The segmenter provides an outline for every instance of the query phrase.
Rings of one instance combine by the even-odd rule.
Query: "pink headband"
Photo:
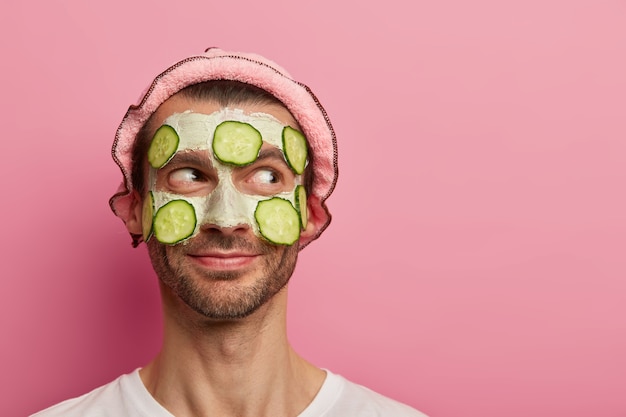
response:
[[[173,65],[156,77],[137,105],[131,105],[118,128],[112,150],[113,158],[122,171],[124,178],[117,191],[110,199],[110,205],[114,213],[125,222],[129,219],[133,186],[131,177],[132,165],[132,149],[138,132],[148,119],[164,101],[185,87],[209,80],[233,80],[253,85],[270,93],[284,104],[299,124],[307,139],[312,159],[314,178],[312,197],[317,198],[328,215],[327,219],[318,232],[308,243],[318,237],[330,222],[330,215],[324,203],[334,189],[338,176],[336,138],[330,121],[324,109],[315,96],[307,86],[294,80],[285,70],[270,60],[255,54],[222,51],[216,48],[209,48],[204,54],[187,58]]]

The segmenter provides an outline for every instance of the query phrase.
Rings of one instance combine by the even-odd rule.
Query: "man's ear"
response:
[[[302,248],[318,237],[326,227],[330,221],[330,215],[327,210],[316,196],[308,196],[307,198],[308,220],[306,228],[302,231],[301,231],[299,243],[300,248]]]
[[[132,200],[130,207],[130,211],[129,216],[125,224],[127,228],[131,235],[137,235],[141,236],[143,232],[142,229],[142,209],[143,203],[142,199],[137,190],[133,190],[131,194]]]

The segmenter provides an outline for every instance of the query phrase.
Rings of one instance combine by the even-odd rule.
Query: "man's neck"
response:
[[[163,348],[155,360],[140,371],[141,378],[149,391],[157,401],[177,417],[192,416],[232,416],[243,417],[250,416],[295,417],[311,402],[323,383],[325,373],[304,360],[289,345],[286,335],[286,288],[248,318],[226,322],[208,321],[180,304],[179,300],[162,288],[165,327]]]

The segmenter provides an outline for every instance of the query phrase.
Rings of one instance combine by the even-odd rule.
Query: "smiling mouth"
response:
[[[243,253],[226,253],[214,252],[216,253],[198,254],[192,254],[188,255],[194,262],[204,267],[216,270],[234,270],[243,268],[250,265],[258,258],[259,254]]]

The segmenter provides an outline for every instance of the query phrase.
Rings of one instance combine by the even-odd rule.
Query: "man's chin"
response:
[[[210,279],[213,285],[193,284],[189,281],[173,290],[183,302],[206,319],[221,321],[236,320],[248,317],[270,301],[284,286],[278,287],[254,285],[250,287],[237,282],[241,275],[235,272],[211,272]]]

